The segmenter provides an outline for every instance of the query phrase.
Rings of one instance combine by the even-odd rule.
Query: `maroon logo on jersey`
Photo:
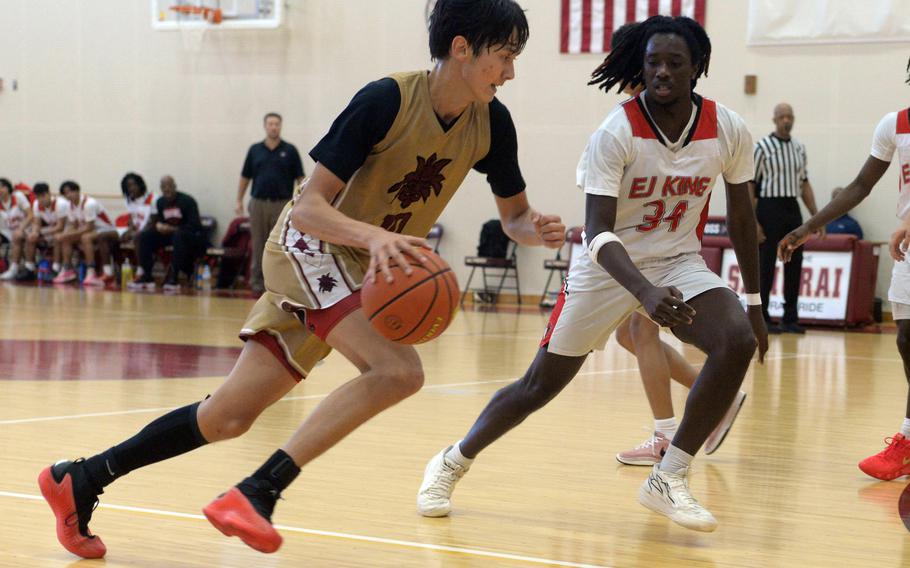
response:
[[[318,291],[321,293],[327,293],[332,291],[338,284],[337,280],[332,277],[328,272],[318,278],[318,285],[319,283]]]
[[[297,240],[292,246],[292,247],[297,249],[303,253],[311,256],[315,254],[313,250],[309,246],[308,242],[304,238],[302,234]]]
[[[432,192],[438,197],[442,190],[442,184],[445,178],[441,173],[442,169],[452,161],[451,159],[438,159],[435,152],[427,159],[417,155],[417,165],[415,170],[405,175],[401,182],[394,184],[387,193],[396,193],[395,198],[399,200],[403,209],[408,208],[411,204],[421,200],[426,203]]]

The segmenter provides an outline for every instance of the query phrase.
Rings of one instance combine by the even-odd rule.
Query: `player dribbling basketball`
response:
[[[566,229],[558,216],[542,215],[530,208],[518,164],[515,129],[507,110],[495,97],[496,89],[514,77],[514,60],[528,40],[528,23],[520,6],[512,0],[439,0],[430,19],[430,49],[436,64],[432,70],[396,74],[366,85],[354,98],[310,154],[318,162],[313,173],[284,210],[267,243],[263,261],[266,290],[249,315],[240,335],[247,340],[237,363],[223,385],[209,398],[176,410],[152,422],[132,438],[86,460],[57,462],[40,473],[41,489],[57,517],[59,541],[72,553],[89,558],[104,556],[107,548],[87,528],[94,506],[104,487],[130,471],[245,432],[264,409],[281,398],[334,348],[354,364],[361,374],[333,391],[313,411],[285,445],[266,460],[262,467],[203,509],[208,519],[225,534],[239,536],[247,545],[264,552],[277,551],[282,539],[270,522],[276,500],[305,465],[373,416],[418,391],[424,382],[420,360],[413,347],[388,341],[375,331],[360,308],[358,293],[365,278],[389,278],[389,259],[403,265],[406,254],[420,260],[425,236],[471,168],[487,174],[505,230],[520,244],[561,247]]]

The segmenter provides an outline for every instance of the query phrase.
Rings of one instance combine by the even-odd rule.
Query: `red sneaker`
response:
[[[868,475],[878,479],[888,481],[910,474],[910,442],[900,432],[893,437],[884,439],[887,446],[884,450],[877,454],[862,460],[858,465],[861,470]]]
[[[270,520],[262,516],[254,507],[247,497],[236,487],[232,487],[229,491],[217,498],[203,509],[204,515],[218,530],[227,536],[237,536],[250,547],[261,552],[270,553],[277,551],[281,546],[283,539],[271,524]]]
[[[46,468],[39,474],[38,483],[42,494],[50,506],[56,518],[56,532],[58,540],[65,549],[78,556],[89,559],[103,557],[106,552],[106,547],[100,538],[90,533],[88,526],[94,508],[98,502],[97,496],[91,488],[82,469],[81,460],[74,461],[62,461]]]

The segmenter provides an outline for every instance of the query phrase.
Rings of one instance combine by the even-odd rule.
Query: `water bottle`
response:
[[[46,283],[51,281],[50,272],[50,263],[46,260],[42,260],[38,266],[38,283]]]
[[[78,272],[77,270],[78,278],[79,283],[83,282],[86,276],[87,268],[85,262],[80,262],[78,266]]]
[[[133,269],[128,258],[125,258],[123,263],[121,266],[121,290],[127,290],[129,285],[133,280]]]
[[[212,283],[212,275],[210,266],[206,263],[203,267],[202,272],[201,285],[203,291],[211,291]]]
[[[194,288],[197,290],[202,290],[203,265],[199,265],[196,270],[195,277]]]

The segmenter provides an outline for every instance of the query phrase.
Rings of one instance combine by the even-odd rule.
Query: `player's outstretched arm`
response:
[[[747,294],[760,294],[759,277],[757,224],[753,208],[752,195],[749,188],[749,182],[731,184],[725,181],[728,210],[728,231],[740,268]],[[760,305],[748,305],[747,310],[750,323],[758,343],[759,362],[763,362],[768,346],[767,330]]]
[[[643,306],[652,320],[659,325],[667,327],[682,324],[691,324],[695,310],[683,301],[681,292],[673,287],[656,287],[644,277],[632,261],[621,241],[613,233],[616,218],[617,198],[602,195],[586,194],[586,206],[585,231],[589,256],[596,256],[596,261],[618,282],[633,294]]]
[[[519,244],[531,246],[543,246],[554,249],[560,248],[564,243],[566,229],[559,216],[541,214],[530,207],[525,190],[515,195],[507,198],[496,196],[496,202],[504,232],[513,240]]]
[[[861,202],[871,191],[874,186],[884,174],[890,164],[874,157],[869,156],[855,179],[833,200],[820,211],[808,220],[785,236],[778,245],[778,257],[785,262],[789,261],[794,250],[806,242],[810,235],[834,220],[845,214]]]

